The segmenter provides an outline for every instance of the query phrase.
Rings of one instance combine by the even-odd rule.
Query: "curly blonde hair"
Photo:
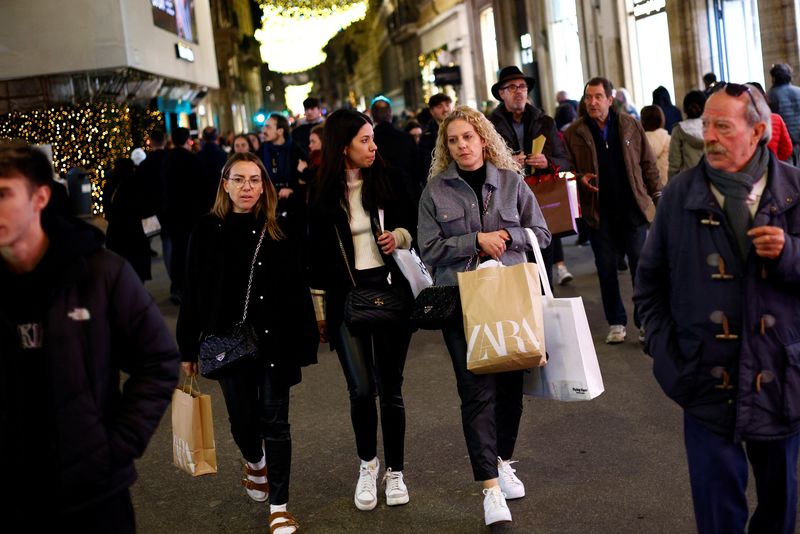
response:
[[[486,144],[484,150],[484,160],[490,162],[499,169],[507,169],[521,174],[521,167],[512,157],[511,151],[503,139],[495,129],[493,124],[480,112],[468,106],[459,106],[454,109],[443,121],[439,129],[431,167],[428,177],[428,181],[443,171],[449,166],[453,159],[447,144],[447,127],[456,120],[462,120],[473,126],[478,135]]]

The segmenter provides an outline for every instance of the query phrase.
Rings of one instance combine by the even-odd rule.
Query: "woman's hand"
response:
[[[198,362],[187,362],[183,361],[185,362],[181,362],[181,367],[183,372],[186,376],[191,377],[198,375]]]
[[[284,187],[279,190],[278,194],[278,198],[281,199],[285,199],[290,198],[288,197],[294,193],[294,192],[291,188],[285,187]]]
[[[394,236],[391,232],[385,231],[379,236],[377,240],[378,244],[381,248],[382,252],[386,255],[391,255],[396,248],[396,242]]]
[[[297,170],[297,171],[302,173],[308,166],[307,162],[301,159],[301,160],[298,161]]]
[[[504,253],[506,249],[506,242],[511,238],[506,229],[490,232],[478,232],[477,237],[479,249],[488,256],[496,260],[500,258]]]
[[[328,340],[327,329],[327,325],[326,320],[318,320],[317,322],[319,334],[320,343],[326,343]]]

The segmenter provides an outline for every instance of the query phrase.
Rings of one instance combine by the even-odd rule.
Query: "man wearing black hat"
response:
[[[536,83],[532,77],[525,76],[516,65],[502,68],[497,81],[490,89],[494,97],[503,102],[492,112],[489,119],[512,151],[515,159],[520,165],[527,166],[526,174],[539,175],[553,174],[571,169],[569,157],[557,131],[554,120],[540,109],[530,104],[527,96]],[[552,273],[553,264],[557,264],[556,282],[563,285],[573,279],[566,267],[560,239],[554,238],[550,246],[542,251],[548,272]],[[545,143],[541,154],[532,154],[533,141],[541,135],[545,137]]]

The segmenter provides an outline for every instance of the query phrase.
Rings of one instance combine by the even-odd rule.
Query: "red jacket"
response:
[[[793,147],[792,141],[785,123],[779,114],[772,113],[772,133],[768,148],[782,161],[786,161],[792,155]]]

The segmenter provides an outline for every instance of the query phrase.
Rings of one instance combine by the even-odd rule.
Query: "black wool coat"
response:
[[[266,234],[257,259],[247,319],[259,335],[259,350],[266,363],[274,369],[295,377],[291,382],[299,382],[299,368],[315,363],[319,337],[313,306],[299,247],[295,239],[273,240]],[[199,221],[192,234],[188,253],[186,278],[176,332],[183,361],[197,361],[200,341],[206,334],[222,334],[240,320],[244,305],[228,314],[221,314],[224,293],[234,287],[225,271],[225,226],[227,221],[209,213]],[[246,287],[250,264],[263,222],[252,218],[252,242],[240,251],[248,269],[234,278]]]

